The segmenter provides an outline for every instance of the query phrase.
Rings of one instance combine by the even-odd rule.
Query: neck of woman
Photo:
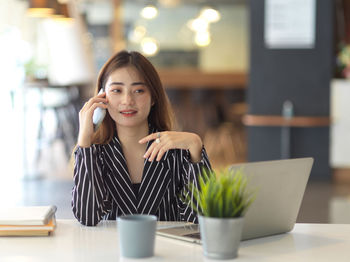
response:
[[[119,126],[115,127],[117,128],[118,137],[122,145],[139,145],[138,141],[142,138],[143,138],[149,134],[149,130],[148,123],[146,123],[136,127],[129,127]]]

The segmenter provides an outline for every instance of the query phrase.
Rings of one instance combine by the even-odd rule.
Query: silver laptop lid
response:
[[[256,190],[256,199],[249,208],[245,216],[244,227],[242,235],[242,240],[282,233],[291,231],[294,227],[304,193],[313,163],[313,158],[301,158],[294,159],[267,161],[232,165],[230,168],[235,169],[242,169],[248,178],[248,186],[247,190]]]
[[[300,158],[298,159],[279,160],[236,164],[229,167],[233,169],[242,169],[248,178],[248,185],[247,190],[256,190],[256,196],[255,200],[245,215],[244,226],[242,236],[242,240],[274,235],[291,231],[294,227],[304,193],[311,170],[313,162],[313,158]],[[174,227],[159,229],[156,234],[168,237],[179,239],[196,243],[201,243],[199,235],[199,229],[197,225],[185,225],[181,224]]]

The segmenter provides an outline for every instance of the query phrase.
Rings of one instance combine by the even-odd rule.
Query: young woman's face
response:
[[[148,125],[148,117],[152,104],[151,94],[149,89],[146,85],[143,78],[139,74],[137,70],[132,65],[115,70],[108,78],[105,86],[106,94],[108,101],[108,111],[113,120],[116,122],[117,127],[139,127],[143,125]]]

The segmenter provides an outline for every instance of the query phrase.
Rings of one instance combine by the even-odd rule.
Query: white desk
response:
[[[58,225],[54,234],[48,237],[0,237],[0,262],[25,262],[44,261],[81,262],[138,261],[174,261],[178,262],[189,261],[212,261],[202,256],[202,246],[157,236],[156,238],[155,257],[146,259],[127,259],[119,257],[118,241],[115,221],[106,221],[101,223],[96,227],[86,227],[73,220],[57,220]],[[330,224],[297,224],[291,233],[242,242],[239,251],[239,257],[233,261],[308,261],[350,261],[350,225]]]

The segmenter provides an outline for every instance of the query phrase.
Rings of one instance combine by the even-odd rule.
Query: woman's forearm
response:
[[[89,226],[94,226],[99,222],[104,214],[103,209],[103,200],[105,193],[105,188],[103,184],[102,177],[97,166],[98,157],[92,152],[93,148],[79,148],[80,151],[76,157],[76,160],[74,170],[74,185],[72,193],[72,210],[75,216],[80,223]]]
[[[190,145],[189,150],[191,157],[191,161],[194,163],[196,163],[200,161],[202,157],[201,155],[202,151],[203,144],[201,139],[198,135],[194,134],[195,135],[193,141],[194,142]]]

